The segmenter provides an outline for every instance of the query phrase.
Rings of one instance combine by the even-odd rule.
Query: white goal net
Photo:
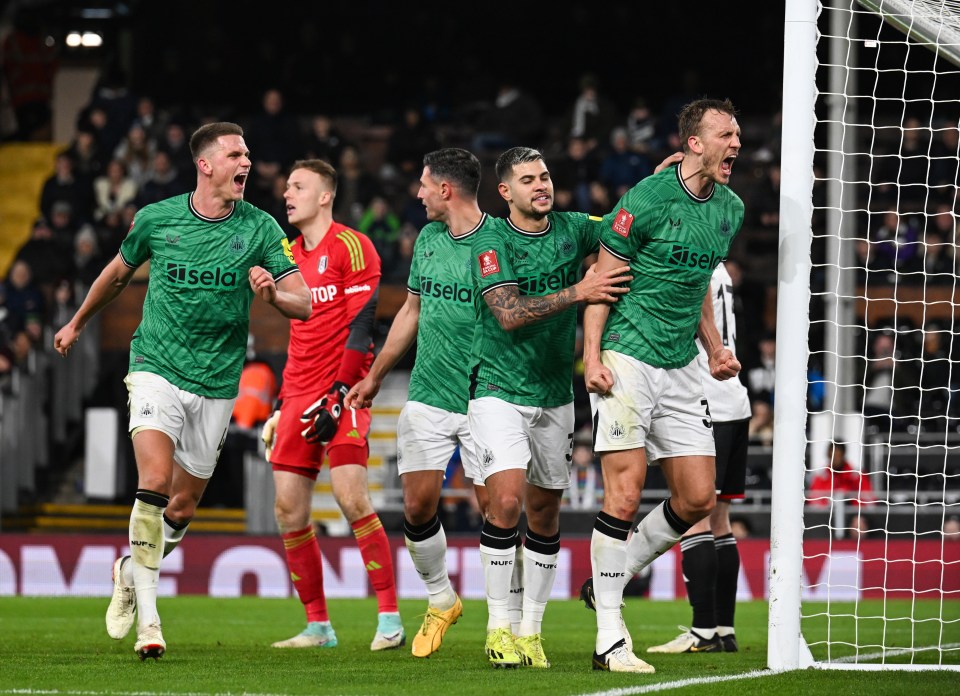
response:
[[[774,453],[768,665],[775,670],[808,667],[855,669],[960,669],[960,257],[957,214],[960,144],[960,2],[948,0],[788,0],[786,10]]]

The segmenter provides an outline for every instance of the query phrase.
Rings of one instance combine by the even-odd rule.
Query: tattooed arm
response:
[[[596,273],[595,266],[591,266],[580,282],[557,292],[543,296],[532,296],[520,295],[517,285],[506,285],[494,287],[484,294],[484,300],[503,329],[509,331],[522,327],[558,313],[578,302],[599,303],[615,302],[619,296],[627,291],[626,284],[632,280],[628,266],[621,266],[602,273]]]

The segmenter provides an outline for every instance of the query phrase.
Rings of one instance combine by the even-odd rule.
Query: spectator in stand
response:
[[[875,259],[878,265],[891,270],[898,270],[905,266],[917,253],[918,232],[916,228],[907,217],[900,214],[894,209],[889,209],[881,215],[881,224],[873,231],[872,238],[874,249]]]
[[[922,429],[926,431],[943,432],[947,426],[947,418],[950,402],[951,367],[949,348],[951,333],[936,320],[928,320],[923,327],[922,364],[919,379],[919,414],[922,420]]]
[[[343,148],[339,164],[337,168],[339,175],[338,194],[334,200],[334,218],[349,226],[356,227],[366,208],[375,195],[379,195],[381,191],[378,180],[364,169],[359,150],[354,145],[348,145]]]
[[[403,226],[410,226],[416,232],[422,229],[428,223],[426,209],[418,195],[420,188],[420,183],[418,178],[414,177],[407,182],[405,194],[401,198],[398,207],[400,221]]]
[[[74,164],[74,174],[84,187],[89,187],[91,202],[93,182],[96,177],[100,175],[104,168],[103,153],[97,142],[95,134],[88,128],[79,128],[76,133],[72,142],[67,151]]]
[[[571,509],[578,510],[596,511],[600,506],[603,494],[603,482],[598,459],[594,455],[589,438],[585,440],[576,435],[571,456],[571,469],[570,486],[565,497],[564,501]]]
[[[263,205],[263,209],[267,212],[275,219],[291,242],[295,239],[300,236],[300,231],[294,226],[289,223],[287,211],[287,203],[284,195],[287,187],[287,176],[281,174],[274,178],[271,193],[271,198]]]
[[[113,257],[119,249],[121,243],[126,236],[138,208],[135,202],[131,202],[119,210],[109,212],[102,221],[96,224],[96,231],[101,251],[109,258]],[[137,273],[143,273],[142,279],[146,279],[147,264],[145,264],[143,269],[138,269]],[[135,274],[134,279],[141,279],[140,275]]]
[[[256,198],[255,203],[269,200],[274,180],[291,165],[302,148],[299,126],[296,117],[286,111],[283,94],[278,88],[270,88],[265,91],[262,98],[262,111],[251,119],[246,138],[250,149],[256,155],[252,172],[253,193]]]
[[[644,97],[636,97],[626,118],[626,125],[631,149],[649,157],[658,146],[655,136],[656,128],[656,121]]]
[[[828,467],[812,478],[809,487],[807,504],[813,506],[825,506],[830,504],[831,500],[842,500],[854,507],[873,504],[876,500],[869,476],[861,474],[846,458],[846,445],[842,442],[833,441],[827,448]]]
[[[117,59],[112,59],[100,72],[101,76],[95,88],[87,112],[98,133],[98,139],[106,154],[110,156],[126,134],[137,115],[137,97],[128,87],[128,79]],[[103,121],[96,112],[103,112]]]
[[[628,190],[639,181],[653,172],[653,168],[648,158],[643,154],[631,148],[627,129],[623,127],[617,127],[612,130],[610,137],[610,150],[603,157],[600,163],[599,174],[599,179],[607,188],[610,193],[615,199],[619,199]],[[604,210],[609,211],[612,204]]]
[[[154,100],[148,96],[140,96],[137,102],[135,122],[143,128],[149,141],[158,144],[162,138],[168,119],[166,114],[158,112]]]
[[[901,431],[913,421],[908,417],[916,413],[912,405],[916,402],[915,393],[919,382],[909,364],[899,359],[894,330],[884,330],[877,333],[873,341],[872,356],[868,360],[865,383],[865,393],[863,401],[863,410],[865,425],[885,434],[890,428]]]
[[[938,218],[953,219],[949,213],[931,216],[924,231],[922,244],[918,245],[919,252],[900,267],[900,280],[905,283],[915,285],[952,285],[955,281],[955,245],[946,241],[936,223]]]
[[[18,260],[12,264],[6,277],[0,285],[0,294],[4,299],[4,305],[8,312],[6,322],[12,333],[24,330],[31,319],[41,321],[45,318],[46,300],[43,290],[34,282],[32,268],[24,261]]]
[[[759,351],[759,365],[748,370],[746,384],[750,393],[752,411],[753,415],[749,425],[749,434],[751,439],[757,439],[767,444],[772,443],[773,431],[773,419],[776,351],[776,338],[772,332],[767,332],[761,337],[758,345]]]
[[[398,242],[400,235],[401,222],[385,197],[378,195],[372,198],[369,205],[358,222],[357,229],[367,235],[373,243],[381,259],[381,265],[385,274],[395,280],[393,272],[394,268],[397,264],[399,255]],[[401,278],[407,278],[405,273]]]
[[[590,183],[598,179],[600,166],[596,153],[589,148],[587,143],[582,137],[572,136],[567,139],[565,153],[552,159],[551,174],[555,189],[555,199],[554,208],[561,211],[585,211],[590,209]]]
[[[415,106],[408,106],[404,109],[402,122],[394,127],[388,140],[386,157],[387,175],[391,180],[400,177],[404,181],[418,177],[422,166],[422,158],[424,153],[432,151],[440,147],[434,127],[424,121],[420,110]]]
[[[105,174],[94,180],[94,220],[102,221],[107,214],[118,211],[125,205],[134,201],[138,192],[137,184],[129,177],[127,169],[124,163],[117,159],[113,159],[107,165]]]
[[[24,261],[30,269],[36,269],[32,274],[36,283],[40,286],[53,286],[62,279],[70,277],[71,273],[71,262],[69,252],[69,248],[55,239],[52,231],[45,219],[41,217],[34,223],[30,237],[16,252],[15,261]]]
[[[148,178],[141,185],[135,201],[138,208],[189,191],[190,185],[181,178],[180,173],[174,167],[169,154],[164,150],[157,150],[153,155],[152,161]]]
[[[67,256],[72,250],[74,237],[79,227],[80,223],[76,218],[71,205],[63,200],[54,204],[51,209],[51,214],[49,225],[54,239]]]
[[[86,224],[76,233],[73,258],[74,266],[74,278],[84,289],[84,294],[106,265],[107,260],[100,252],[96,233],[92,225]]]
[[[184,124],[177,120],[172,120],[166,125],[163,138],[157,144],[158,149],[166,152],[169,156],[174,167],[180,176],[189,176],[194,170],[194,163],[190,151]]]
[[[960,131],[955,120],[953,123],[943,123],[936,132],[930,151],[930,171],[929,182],[931,186],[941,187],[942,192],[953,195],[958,181],[958,165],[960,154]]]
[[[325,114],[316,114],[311,121],[311,128],[305,139],[305,151],[309,158],[320,159],[332,164],[339,162],[343,149],[347,143],[344,137],[334,125],[330,117]]]
[[[479,117],[472,149],[479,153],[487,153],[521,145],[538,145],[542,137],[545,124],[543,111],[540,102],[533,94],[522,89],[507,77],[502,77],[495,100]]]
[[[594,180],[589,183],[588,190],[588,207],[583,211],[591,215],[601,217],[610,211],[617,199],[611,197],[609,189],[602,182]]]
[[[128,175],[139,189],[149,177],[153,156],[156,150],[156,143],[148,138],[146,130],[138,122],[134,122],[114,152],[114,158],[125,165]]]
[[[91,182],[77,178],[74,173],[74,161],[65,149],[55,156],[55,171],[44,183],[41,191],[40,206],[42,215],[49,219],[55,202],[62,201],[69,203],[72,209],[76,211],[80,219],[90,220],[92,212],[92,187]]]
[[[587,73],[579,79],[579,91],[568,116],[569,122],[568,137],[583,139],[588,151],[592,151],[609,141],[612,130],[623,120],[613,101],[601,93],[599,79],[595,74]]]

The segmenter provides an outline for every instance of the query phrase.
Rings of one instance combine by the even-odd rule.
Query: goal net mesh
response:
[[[840,668],[960,668],[960,321],[958,317],[958,125],[960,110],[960,1],[832,0],[821,4],[817,22],[817,47],[808,386],[801,632],[816,665]]]

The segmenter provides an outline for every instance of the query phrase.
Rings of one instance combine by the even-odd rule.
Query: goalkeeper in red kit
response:
[[[298,635],[272,644],[279,648],[316,647],[333,648],[338,642],[329,618],[323,587],[321,554],[311,517],[311,503],[315,481],[326,454],[334,497],[353,530],[379,606],[378,626],[370,650],[397,648],[406,642],[399,614],[393,566],[388,539],[369,497],[367,476],[368,436],[371,420],[368,409],[352,411],[341,404],[350,387],[366,375],[373,359],[372,332],[381,271],[380,259],[371,241],[364,235],[333,220],[331,211],[337,185],[336,169],[323,160],[296,161],[287,181],[284,197],[289,222],[303,235],[292,244],[293,256],[311,292],[313,312],[307,321],[291,321],[288,354],[277,408],[264,427],[263,436],[276,487],[275,512],[293,582],[307,614],[307,628]]]

